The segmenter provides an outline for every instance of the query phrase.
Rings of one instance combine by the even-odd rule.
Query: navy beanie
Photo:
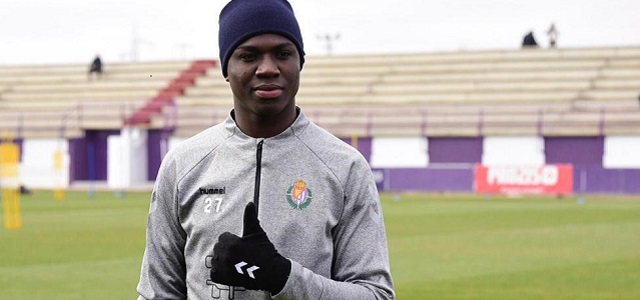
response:
[[[228,61],[232,53],[241,43],[254,36],[267,33],[273,33],[286,37],[294,43],[299,53],[301,68],[304,63],[304,57],[303,42],[299,26],[291,6],[287,0],[231,0],[222,10],[219,17],[219,33],[218,37],[219,47],[219,53],[223,76],[227,78],[227,71]]]

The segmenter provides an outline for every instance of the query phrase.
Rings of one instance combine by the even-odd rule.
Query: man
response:
[[[538,46],[538,45],[533,34],[533,31],[529,31],[525,36],[523,39],[522,46],[524,48],[537,48]]]
[[[219,43],[222,72],[232,89],[234,108],[225,121],[198,134],[172,149],[163,160],[153,193],[147,227],[147,239],[138,291],[141,299],[390,299],[395,298],[390,271],[386,236],[379,199],[372,173],[365,159],[354,149],[309,121],[295,103],[304,59],[303,43],[298,24],[290,4],[285,0],[233,0],[220,13]]]
[[[549,38],[549,48],[556,48],[558,33],[554,23],[551,23],[550,27],[549,28],[546,32]]]
[[[91,64],[89,68],[88,75],[89,80],[91,80],[92,74],[96,72],[97,78],[101,78],[101,77],[103,70],[103,65],[101,59],[99,55],[96,55]]]

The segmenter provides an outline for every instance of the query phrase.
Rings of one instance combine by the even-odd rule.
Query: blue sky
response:
[[[618,46],[640,45],[640,1],[634,0],[482,0],[405,0],[393,1],[363,0],[290,0],[302,26],[306,52],[310,55],[326,55],[326,45],[319,36],[326,35],[339,36],[333,43],[333,54],[431,52],[494,49],[515,49],[519,47],[523,35],[532,29],[540,45],[547,47],[548,41],[544,33],[553,21],[559,29],[559,47]],[[217,57],[217,16],[226,0],[5,0],[0,0],[0,65],[33,64],[86,63],[98,52],[106,62],[144,61],[213,58]]]

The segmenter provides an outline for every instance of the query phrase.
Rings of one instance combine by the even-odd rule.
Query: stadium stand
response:
[[[101,79],[89,80],[85,65],[33,66],[0,66],[0,121],[0,130],[12,132],[17,138],[40,137],[76,137],[82,135],[83,131],[89,129],[119,129],[132,114],[145,106],[148,100],[157,95],[185,69],[190,66],[191,62],[163,62],[112,64],[107,65]]]
[[[640,122],[637,99],[640,87],[640,47],[614,47],[608,48],[536,49],[409,54],[309,57],[304,67],[300,91],[297,99],[311,119],[338,136],[428,135],[433,136],[528,135],[592,135],[640,133]],[[107,64],[102,80],[88,80],[85,65],[33,66],[0,66],[0,129],[12,131],[18,136],[78,136],[86,129],[117,129],[126,124],[156,128],[175,128],[174,136],[187,137],[224,119],[232,105],[231,93],[215,61],[191,61]]]
[[[300,91],[297,100],[310,118],[338,136],[426,135],[431,136],[530,135],[571,135],[640,134],[640,114],[637,99],[640,88],[640,47],[619,47],[614,48],[537,49],[440,53],[318,57],[309,57],[304,67]],[[212,66],[176,99],[176,106],[167,108],[151,122],[154,127],[177,126],[174,135],[187,137],[222,120],[232,105],[231,94],[217,67]]]
[[[301,87],[297,100],[309,118],[338,137],[356,143],[365,157],[388,152],[379,148],[379,142],[388,139],[392,145],[399,140],[428,143],[430,168],[422,168],[409,177],[417,179],[408,188],[440,190],[445,181],[447,190],[472,191],[473,163],[484,162],[484,156],[503,158],[503,154],[482,148],[487,141],[495,140],[498,146],[526,143],[530,161],[552,163],[572,163],[576,169],[577,190],[594,192],[609,191],[640,193],[635,183],[616,187],[581,183],[585,180],[600,182],[614,172],[626,182],[633,182],[639,165],[640,158],[626,152],[640,143],[640,102],[640,47],[612,47],[608,48],[542,49],[318,57],[308,56],[303,70]],[[63,177],[79,187],[86,182],[105,181],[108,187],[146,186],[156,175],[164,153],[181,140],[224,120],[232,107],[232,94],[216,62],[211,60],[106,64],[102,79],[88,80],[86,65],[30,66],[0,66],[0,132],[4,136],[8,132],[24,149],[23,167],[25,182],[32,187],[53,187],[59,177],[48,159],[56,151],[68,154],[68,169]],[[444,179],[425,187],[420,172],[433,172]],[[471,149],[453,157],[444,155],[464,147]],[[582,149],[577,158],[564,149]],[[519,147],[512,156],[522,159]],[[414,150],[424,156],[428,153],[420,148]],[[446,168],[438,169],[445,162]]]
[[[126,125],[148,125],[151,121],[153,115],[160,113],[164,107],[173,105],[174,97],[185,94],[184,93],[185,88],[194,85],[197,78],[205,74],[206,70],[210,67],[215,66],[215,61],[209,60],[199,60],[191,63],[188,69],[182,70],[177,77],[170,81],[168,85],[158,92],[156,96],[146,103],[145,106],[139,109],[124,121]]]

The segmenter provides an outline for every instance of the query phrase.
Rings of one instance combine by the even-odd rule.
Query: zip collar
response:
[[[296,107],[298,114],[296,118],[292,124],[286,129],[282,132],[272,137],[266,138],[256,138],[249,136],[242,132],[235,122],[233,116],[234,112],[233,108],[229,113],[223,124],[224,128],[225,128],[224,132],[227,137],[235,136],[243,140],[255,140],[255,144],[263,140],[271,141],[271,140],[275,141],[288,138],[295,135],[300,134],[308,125],[309,127],[310,122],[306,117],[300,107]]]

